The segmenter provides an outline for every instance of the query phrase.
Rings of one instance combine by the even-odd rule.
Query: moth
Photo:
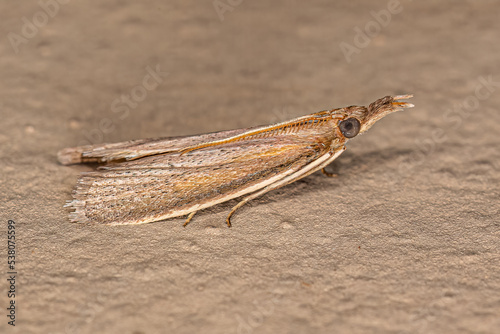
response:
[[[95,171],[83,173],[79,178],[73,194],[74,199],[65,205],[71,208],[70,221],[75,222],[117,225],[149,223],[186,215],[185,227],[197,211],[243,196],[242,200],[228,213],[226,224],[231,227],[231,217],[235,211],[249,201],[270,191],[291,183],[319,170],[332,177],[324,168],[334,160],[344,151],[349,140],[367,131],[376,122],[385,116],[403,108],[414,107],[409,103],[400,101],[413,95],[384,96],[367,106],[351,106],[318,112],[273,125],[224,131],[192,136],[137,140],[111,144],[91,145],[64,149],[58,153],[58,159],[63,165],[94,163],[102,164]]]

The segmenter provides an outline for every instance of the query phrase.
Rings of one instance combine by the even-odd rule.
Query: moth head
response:
[[[338,128],[344,137],[348,139],[363,133],[372,127],[374,123],[391,113],[402,110],[404,108],[409,108],[414,106],[413,104],[405,102],[399,102],[399,100],[411,98],[413,95],[401,95],[399,96],[387,96],[372,103],[367,107],[361,106],[352,106],[338,110],[338,114],[343,117],[339,121]]]

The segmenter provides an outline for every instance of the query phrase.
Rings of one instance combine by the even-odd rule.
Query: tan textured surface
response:
[[[69,2],[15,52],[8,39],[9,32],[21,34],[24,16],[29,21],[43,9],[36,3],[4,1],[0,4],[1,35],[0,144],[1,227],[3,239],[8,218],[18,224],[18,315],[16,328],[7,327],[4,310],[0,315],[2,333],[338,333],[497,333],[500,329],[500,137],[500,55],[498,5],[496,1],[402,2],[402,10],[348,63],[339,47],[340,42],[353,43],[356,29],[374,20],[369,12],[387,9],[388,1],[272,1],[244,1],[219,19],[211,1],[183,1],[181,5],[158,1]],[[88,132],[107,142],[160,136],[192,134],[270,123],[333,107],[369,103],[386,94],[414,93],[414,109],[386,117],[367,134],[355,139],[332,167],[341,177],[332,180],[319,173],[253,201],[234,216],[232,229],[225,228],[224,217],[235,201],[197,214],[188,228],[182,228],[182,218],[143,226],[91,227],[69,223],[63,204],[69,199],[78,174],[89,167],[63,167],[55,161],[58,149],[83,143]],[[123,94],[130,94],[148,73],[146,67],[157,67],[166,72],[160,85],[124,117],[123,110],[113,113],[112,102]],[[474,101],[477,84],[490,76],[497,85],[480,91],[480,106],[458,113],[457,104]],[[6,279],[0,279],[0,309],[6,308]],[[100,138],[94,130],[109,126],[103,119],[110,119],[114,128]],[[1,272],[7,271],[2,259]]]

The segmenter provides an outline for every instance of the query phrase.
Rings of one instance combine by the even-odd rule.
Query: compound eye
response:
[[[339,128],[343,135],[347,138],[352,138],[356,136],[359,132],[360,130],[360,122],[355,118],[348,118],[348,119],[341,121],[339,125]]]

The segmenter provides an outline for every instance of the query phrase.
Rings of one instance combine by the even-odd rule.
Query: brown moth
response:
[[[192,136],[138,140],[112,144],[93,145],[64,149],[58,153],[59,161],[64,165],[84,163],[99,163],[104,164],[95,171],[82,174],[78,180],[73,199],[65,205],[75,210],[69,214],[72,222],[108,224],[112,225],[148,223],[188,214],[185,226],[197,211],[247,194],[230,212],[225,222],[231,227],[230,218],[237,209],[249,201],[269,191],[291,183],[321,169],[327,175],[332,176],[323,169],[342,153],[348,140],[368,130],[374,123],[390,113],[414,106],[399,100],[411,98],[412,94],[381,98],[368,106],[353,106],[314,113],[274,125],[232,130]]]

